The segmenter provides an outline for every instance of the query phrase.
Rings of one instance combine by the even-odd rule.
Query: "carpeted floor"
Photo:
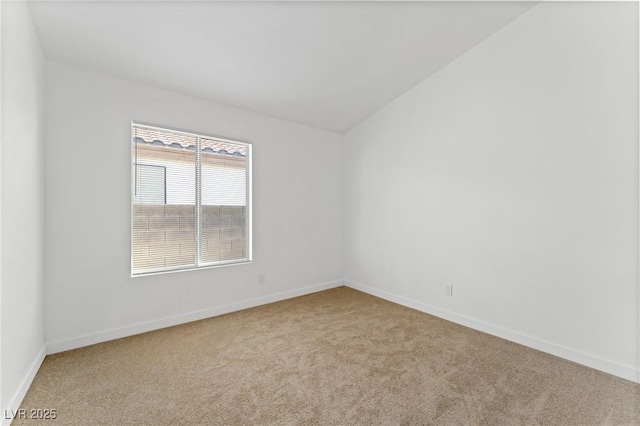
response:
[[[24,400],[23,409],[57,409],[56,420],[14,420],[13,425],[33,424],[108,425],[441,425],[619,425],[640,424],[640,385],[618,378],[346,288],[339,288],[201,321],[48,356],[44,362]]]

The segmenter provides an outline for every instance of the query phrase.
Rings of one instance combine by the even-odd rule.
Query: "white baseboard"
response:
[[[50,343],[47,344],[47,355],[125,337],[208,318],[242,310],[266,304],[301,296],[341,286],[343,285],[343,281],[332,281],[297,289],[259,297],[221,306],[174,316],[104,331]]]
[[[17,413],[28,390],[39,369],[43,362],[46,355],[46,347],[44,344],[36,356],[26,374],[15,393],[8,402],[7,407],[3,407],[2,417],[2,421],[0,424],[3,426],[8,426],[12,422],[12,418],[5,418],[7,417],[11,417],[11,413]]]
[[[401,305],[415,309],[467,327],[493,335],[534,349],[556,356],[635,382],[640,384],[640,369],[626,366],[550,342],[525,334],[478,320],[411,299],[361,284],[344,280],[343,285]]]

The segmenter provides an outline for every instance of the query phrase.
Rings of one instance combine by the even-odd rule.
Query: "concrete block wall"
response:
[[[210,262],[240,259],[246,257],[246,229],[245,225],[246,221],[245,217],[246,211],[244,206],[203,206],[201,214],[202,225],[201,228],[202,236],[201,255],[203,261]]]
[[[133,214],[133,265],[135,270],[160,268],[196,264],[196,244],[195,207],[191,205],[134,205]],[[245,206],[203,206],[201,214],[201,257],[203,262],[213,262],[246,258]]]

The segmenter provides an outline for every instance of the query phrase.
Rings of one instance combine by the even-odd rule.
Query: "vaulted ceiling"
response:
[[[119,77],[152,85],[315,127],[342,133],[452,61],[535,5],[529,2],[194,2],[187,1],[131,2],[74,1],[70,2],[44,1],[29,4],[47,58],[52,59]]]

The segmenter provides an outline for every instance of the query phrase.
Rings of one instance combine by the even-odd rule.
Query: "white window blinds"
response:
[[[251,144],[133,123],[132,128],[132,276],[155,272],[211,266],[250,261],[251,254],[250,165]]]

